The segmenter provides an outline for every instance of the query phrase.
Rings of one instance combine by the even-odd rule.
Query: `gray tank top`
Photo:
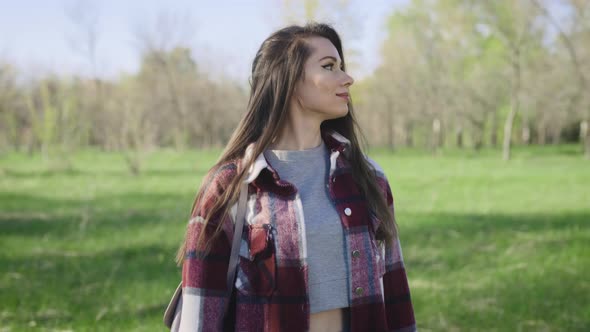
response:
[[[344,234],[339,216],[329,196],[327,187],[330,163],[328,150],[323,141],[318,147],[299,151],[295,150],[266,150],[264,154],[271,167],[275,169],[282,180],[288,181],[296,186],[302,203],[306,234],[308,259],[310,308],[311,313],[340,308],[348,307],[348,271],[344,251]]]

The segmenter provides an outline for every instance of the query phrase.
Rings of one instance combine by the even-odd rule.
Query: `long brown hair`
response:
[[[250,159],[243,162],[223,193],[203,217],[206,226],[212,216],[227,216],[231,207],[237,200],[239,193],[239,185],[247,175],[247,171],[255,158],[267,148],[283,127],[296,83],[304,78],[304,64],[313,51],[307,39],[311,37],[324,37],[331,41],[339,53],[344,71],[345,65],[340,37],[330,25],[321,23],[309,23],[304,26],[292,25],[279,30],[270,35],[261,45],[253,61],[250,83],[251,91],[246,113],[237,126],[216,165],[212,167],[206,178],[211,177],[214,170],[226,163],[233,161],[240,161],[250,143],[256,142]],[[335,130],[350,141],[350,150],[349,159],[352,169],[352,174],[361,192],[366,197],[369,207],[381,222],[376,234],[376,239],[389,243],[398,235],[393,213],[389,209],[375,178],[375,171],[365,158],[356,135],[363,137],[354,115],[354,111],[350,100],[347,115],[336,119],[326,120],[321,124],[321,130]],[[214,238],[221,232],[222,223],[218,224],[214,234],[206,239],[202,231],[196,243],[206,248],[202,251],[207,253]],[[186,253],[186,238],[177,255],[177,263],[181,264]],[[203,185],[193,204],[193,213],[203,192]]]

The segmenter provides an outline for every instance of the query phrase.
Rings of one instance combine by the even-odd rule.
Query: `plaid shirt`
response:
[[[308,273],[304,216],[301,202],[296,186],[281,179],[261,153],[250,168],[247,178],[249,192],[236,281],[235,331],[308,331],[310,324]],[[349,288],[341,290],[349,293],[350,331],[416,331],[415,321],[401,249],[398,239],[391,245],[379,246],[375,240],[375,231],[381,222],[368,209],[367,203],[353,180],[347,157],[350,141],[336,132],[322,132],[322,137],[330,151],[329,192],[340,217],[345,236],[345,255],[349,272]],[[204,228],[203,214],[224,191],[228,183],[237,173],[237,161],[219,166],[203,184],[204,191],[190,219],[187,232],[188,250],[183,266],[182,279],[183,286],[180,331],[221,331],[227,297],[226,281],[237,203],[231,208],[231,213],[224,217],[214,216]],[[195,240],[201,232],[212,233],[218,223],[223,223],[224,236],[218,237],[209,254],[205,256],[196,251]],[[375,169],[378,181],[389,207],[393,212],[393,197],[383,170],[373,161],[367,157]],[[246,150],[247,157],[252,153],[253,143]]]

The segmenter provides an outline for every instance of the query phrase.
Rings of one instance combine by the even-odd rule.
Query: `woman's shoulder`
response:
[[[218,163],[209,168],[202,180],[193,206],[191,218],[198,216],[206,215],[206,210],[210,209],[217,201],[223,197],[232,180],[237,174],[237,166],[235,162],[225,162],[221,163]]]
[[[370,166],[374,171],[377,184],[380,188],[384,195],[387,201],[389,202],[391,198],[391,188],[387,177],[381,165],[371,158],[365,155],[366,160],[368,161]]]
[[[208,171],[206,177],[203,182],[203,185],[209,185],[214,184],[223,186],[227,186],[231,181],[237,174],[238,165],[236,160],[230,160],[222,163],[218,163],[211,167]]]
[[[379,163],[365,154],[364,156],[366,160],[367,160],[369,164],[375,172],[377,177],[383,178],[383,179],[387,180],[385,173],[383,169]]]

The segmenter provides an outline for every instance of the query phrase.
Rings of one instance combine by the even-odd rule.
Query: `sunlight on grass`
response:
[[[568,152],[571,147],[516,150],[514,160],[505,164],[494,151],[484,151],[480,156],[468,151],[449,151],[447,155],[433,157],[419,151],[400,151],[397,155],[373,149],[370,154],[385,169],[391,184],[418,325],[421,331],[582,331],[590,325],[590,284],[587,277],[590,265],[590,176],[588,161]],[[86,331],[163,330],[161,315],[181,273],[172,260],[183,235],[190,207],[203,175],[216,159],[219,151],[191,152],[158,151],[148,155],[143,173],[136,177],[130,176],[121,155],[85,150],[74,157],[74,170],[52,172],[37,156],[7,155],[0,162],[0,264],[0,321],[4,332],[43,329]]]

